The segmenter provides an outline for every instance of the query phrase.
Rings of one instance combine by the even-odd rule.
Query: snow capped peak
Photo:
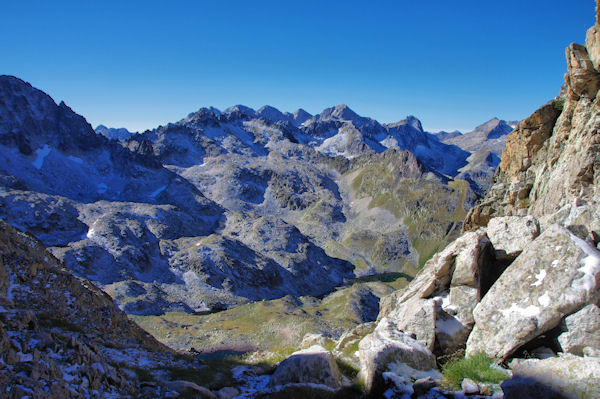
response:
[[[274,107],[266,105],[256,111],[257,116],[262,117],[268,120],[273,122],[289,120],[283,113]]]
[[[230,107],[223,111],[224,114],[229,114],[238,113],[247,116],[251,117],[255,117],[257,112],[253,109],[249,107],[243,105],[239,105],[239,104],[234,106]]]
[[[345,104],[341,104],[334,107],[328,108],[322,111],[319,117],[322,120],[333,119],[350,121],[354,121],[361,118],[361,117],[352,110]]]

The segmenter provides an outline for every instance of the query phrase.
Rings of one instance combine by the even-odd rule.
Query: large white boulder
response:
[[[436,361],[435,357],[429,349],[399,329],[396,323],[392,319],[384,318],[379,323],[374,332],[368,335],[360,341],[358,354],[360,361],[360,372],[366,386],[369,390],[375,385],[376,379],[381,377],[381,374],[387,370],[390,363],[405,363],[413,369],[422,370],[428,370],[436,368]]]
[[[336,389],[341,388],[342,376],[332,354],[321,346],[316,345],[309,348],[294,352],[287,358],[280,363],[270,381],[270,386],[276,386],[289,384],[306,383],[324,385]]]
[[[527,342],[558,325],[563,317],[574,312],[592,302],[600,287],[600,252],[595,248],[558,225],[551,225],[535,240],[531,242],[499,278],[474,310],[475,326],[467,342],[467,355],[482,351],[495,358],[505,358]]]

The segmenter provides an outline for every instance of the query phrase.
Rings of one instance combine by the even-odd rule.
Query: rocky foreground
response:
[[[114,304],[111,298],[88,281],[74,277],[38,240],[0,221],[0,360],[0,395],[4,398],[42,397],[63,398],[138,397],[143,398],[174,397],[190,389],[185,383],[172,378],[168,371],[180,368],[192,370],[205,367],[193,361],[192,357],[177,354],[160,343],[130,320]],[[163,371],[163,375],[150,379],[147,370],[159,366]]]

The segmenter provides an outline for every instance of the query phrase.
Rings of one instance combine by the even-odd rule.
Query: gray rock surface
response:
[[[429,370],[436,367],[435,356],[424,346],[404,332],[400,331],[398,327],[392,319],[384,318],[378,324],[374,332],[368,335],[360,341],[358,354],[360,361],[360,373],[364,379],[367,389],[371,389],[377,382],[390,363],[405,363],[412,368],[419,370]]]
[[[438,303],[433,299],[411,298],[394,309],[387,317],[395,320],[397,328],[405,333],[415,337],[417,340],[431,351],[434,350],[435,339],[436,313]]]
[[[518,217],[520,216],[507,216],[503,217],[497,217],[490,220],[486,228],[486,232],[496,251],[496,257],[500,258],[515,259],[523,250],[523,248],[540,234],[540,227],[538,222],[534,217],[530,216]]]
[[[583,348],[588,347],[594,348],[600,350],[600,308],[593,303],[584,307],[580,310],[566,317],[564,321],[566,327],[566,331],[559,335],[558,340],[564,352],[566,352],[581,356],[583,353]]]
[[[477,383],[472,380],[468,378],[464,378],[461,383],[461,387],[463,392],[468,395],[477,394],[479,393],[479,387]]]
[[[415,337],[437,355],[450,355],[463,348],[474,323],[473,311],[483,293],[483,289],[487,289],[499,273],[498,266],[495,262],[492,246],[485,232],[481,230],[476,232],[470,232],[460,237],[428,261],[414,280],[404,290],[398,291],[382,299],[379,319],[386,317],[394,320],[399,329]]]
[[[294,352],[290,356],[280,363],[270,381],[270,385],[274,386],[298,383],[309,383],[323,385],[336,389],[341,388],[342,376],[332,354],[321,346],[316,345],[309,348]]]
[[[173,381],[170,381],[167,385],[168,388],[180,394],[181,395],[192,396],[196,398],[207,399],[217,399],[217,395],[216,395],[209,390],[194,383],[189,381],[181,380],[177,380]]]
[[[501,385],[506,395],[514,395],[508,397],[515,397],[515,393],[523,392],[524,388],[532,387],[547,390],[543,397],[579,398],[586,397],[592,398],[600,396],[600,358],[586,357],[584,358],[568,354],[559,357],[540,360],[531,359],[514,361],[509,364],[514,374],[513,381],[508,380]]]
[[[464,285],[475,286],[479,285],[481,268],[485,274],[487,268],[491,266],[487,263],[486,256],[487,251],[491,248],[488,237],[484,231],[478,231],[465,234],[437,253],[427,262],[419,273],[406,289],[397,292],[383,299],[381,304],[380,319],[389,315],[401,304],[412,298],[429,298],[440,294],[449,288],[451,284],[455,286]]]
[[[483,351],[495,358],[506,358],[522,345],[548,330],[558,325],[562,318],[590,303],[599,286],[600,278],[600,252],[562,227],[552,224],[538,238],[530,243],[494,284],[486,295],[474,310],[475,326],[467,342],[467,354]]]

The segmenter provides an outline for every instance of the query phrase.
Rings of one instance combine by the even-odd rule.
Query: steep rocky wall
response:
[[[482,200],[469,212],[462,230],[467,231],[486,225],[492,217],[530,214],[541,219],[546,218],[562,209],[586,205],[592,208],[599,202],[600,162],[600,101],[597,95],[600,84],[600,26],[596,25],[588,30],[585,46],[572,43],[566,50],[568,72],[565,76],[565,83],[558,97],[543,106],[519,124],[507,139],[507,145],[492,185]],[[592,220],[588,220],[595,230],[596,226]],[[564,222],[560,219],[553,222]]]

